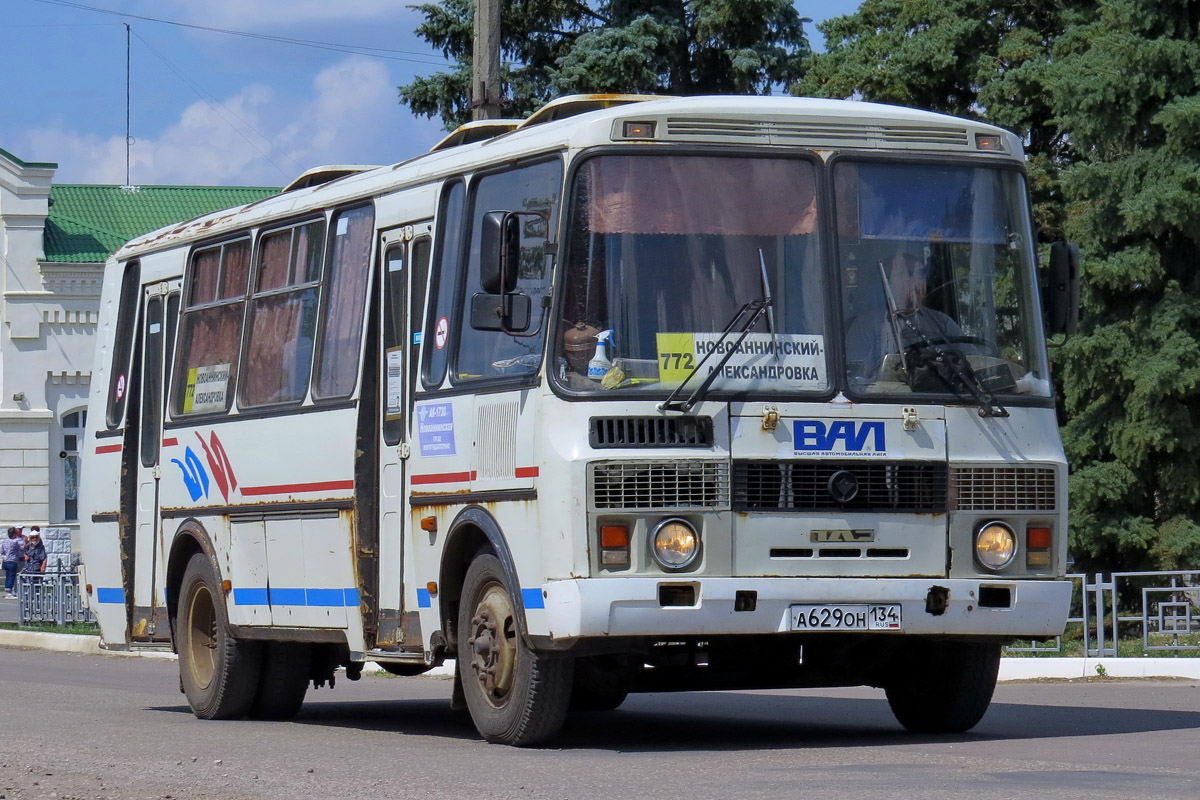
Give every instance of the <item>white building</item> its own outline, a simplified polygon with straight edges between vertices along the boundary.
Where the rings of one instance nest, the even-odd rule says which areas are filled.
[[[128,239],[162,226],[274,194],[278,189],[245,187],[125,187],[52,184],[57,164],[25,162],[0,148],[0,338],[0,529],[16,523],[41,525],[53,565],[58,557],[70,557],[69,533],[78,525],[78,451],[82,444],[104,260]]]

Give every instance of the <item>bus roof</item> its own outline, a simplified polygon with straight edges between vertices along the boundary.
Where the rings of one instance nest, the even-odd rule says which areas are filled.
[[[597,95],[556,99],[540,124],[522,125],[489,138],[439,149],[393,165],[373,168],[338,165],[336,178],[322,168],[324,181],[307,182],[300,179],[280,195],[169,226],[131,240],[113,256],[120,260],[218,235],[227,230],[259,224],[382,194],[406,186],[415,185],[547,152],[623,143],[643,145],[667,143],[803,147],[818,150],[890,150],[953,153],[987,153],[1022,160],[1021,142],[1014,134],[984,123],[916,109],[854,101],[788,97],[720,96],[637,98],[623,95],[618,102],[602,102]],[[563,107],[573,104],[590,109],[572,114]],[[990,146],[980,145],[980,137],[990,138]]]

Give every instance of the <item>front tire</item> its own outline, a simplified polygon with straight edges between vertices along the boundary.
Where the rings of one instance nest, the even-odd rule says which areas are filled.
[[[530,651],[523,640],[520,620],[499,559],[487,552],[475,557],[467,571],[460,603],[457,631],[458,660],[465,701],[477,730],[487,741],[518,746],[537,744],[555,734],[562,726],[570,703],[573,661],[547,658]]]
[[[258,643],[239,641],[230,632],[226,610],[214,568],[206,555],[198,553],[191,557],[183,576],[177,609],[179,638],[178,647],[181,683],[193,713],[200,719],[232,719],[244,716],[253,702],[261,671],[262,649]]]
[[[940,642],[923,645],[902,664],[899,675],[885,684],[887,700],[897,720],[908,730],[915,733],[962,733],[974,727],[987,711],[996,685],[1001,649],[1000,644],[971,642]]]

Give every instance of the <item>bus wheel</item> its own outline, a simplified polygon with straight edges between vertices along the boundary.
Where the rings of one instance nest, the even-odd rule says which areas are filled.
[[[252,719],[269,720],[289,720],[297,714],[304,700],[310,679],[312,646],[306,643],[286,642],[267,642],[261,676],[249,715]]]
[[[214,569],[206,555],[198,553],[191,557],[183,577],[177,614],[179,638],[178,647],[181,682],[191,708],[196,716],[203,719],[232,719],[244,716],[251,706],[260,677],[262,650],[258,643],[238,641],[230,632],[223,598],[218,586]]]
[[[549,659],[531,652],[523,643],[518,618],[500,561],[492,554],[477,555],[467,571],[460,604],[457,636],[459,666],[465,700],[476,728],[488,741],[519,746],[535,744],[555,734],[564,722],[570,701],[573,663],[570,659]]]
[[[602,712],[614,710],[624,702],[629,693],[630,657],[603,655],[577,658],[574,667],[573,684],[569,708],[573,712]]]
[[[922,646],[918,657],[902,668],[900,676],[885,684],[886,697],[897,720],[908,730],[915,733],[962,733],[974,727],[988,709],[996,684],[1000,658],[1000,645],[993,643],[959,642],[943,642]]]

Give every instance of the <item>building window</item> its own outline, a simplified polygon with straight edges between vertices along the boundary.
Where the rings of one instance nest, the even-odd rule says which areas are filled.
[[[78,446],[84,435],[87,416],[87,410],[79,410],[64,415],[61,422],[62,434],[62,448],[59,455],[63,470],[63,487],[64,509],[63,518],[64,522],[78,522],[79,472],[79,459]]]

